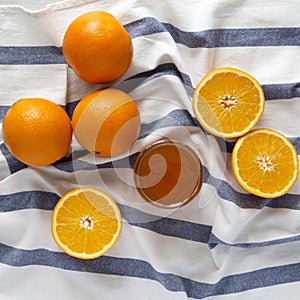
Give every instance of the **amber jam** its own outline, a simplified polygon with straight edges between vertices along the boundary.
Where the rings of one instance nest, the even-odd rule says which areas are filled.
[[[189,202],[200,191],[203,181],[203,168],[200,160],[198,156],[191,147],[181,143],[168,140],[162,140],[154,143],[142,151],[135,162],[134,171],[134,179],[137,190],[143,199],[157,206],[167,208],[173,208],[181,206]]]

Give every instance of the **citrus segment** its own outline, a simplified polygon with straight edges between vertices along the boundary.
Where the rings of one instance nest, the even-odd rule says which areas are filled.
[[[273,198],[281,196],[289,191],[296,181],[298,174],[298,157],[295,149],[292,143],[282,134],[269,129],[257,129],[250,132],[244,136],[239,138],[234,147],[232,155],[232,166],[234,175],[236,179],[243,188],[249,192],[262,197],[269,198]]]
[[[120,234],[122,226],[122,222],[120,210],[114,200],[108,195],[102,191],[91,187],[86,187],[73,190],[64,195],[58,202],[54,209],[52,217],[52,234],[55,241],[60,248],[68,254],[75,257],[83,259],[91,259],[99,257],[108,251],[116,242]]]
[[[71,143],[72,135],[72,129],[70,119],[65,110],[55,103],[46,99],[38,98],[23,98],[16,102],[12,106],[7,112],[4,118],[2,130],[3,138],[6,145],[12,154],[19,160],[28,165],[37,166],[44,166],[53,163],[63,157],[68,151]]]
[[[194,92],[193,99],[193,109],[197,119],[204,129],[214,135],[226,138],[233,138],[241,136],[253,128],[260,118],[264,109],[264,93],[258,81],[250,75],[240,70],[232,68],[218,68],[207,74],[198,84]]]

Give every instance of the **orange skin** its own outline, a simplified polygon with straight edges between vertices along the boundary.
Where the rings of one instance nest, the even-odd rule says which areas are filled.
[[[122,76],[128,69],[131,63],[133,54],[133,49],[131,39],[128,33],[115,17],[106,12],[100,11],[94,11],[83,14],[74,20],[67,29],[64,36],[62,49],[65,60],[74,71],[82,80],[93,83],[105,83],[110,82]]]
[[[26,99],[21,99],[17,102],[13,104],[6,114],[3,123],[2,132],[4,141],[7,147],[15,158],[28,165],[37,166],[45,166],[53,163],[61,158],[67,153],[71,143],[72,135],[72,129],[70,120],[66,112],[58,105],[51,101],[39,98],[30,98]]]
[[[139,111],[133,99],[128,95],[120,90],[109,88],[97,91],[86,96],[79,102],[74,111],[72,119],[72,124],[75,136],[78,142],[87,150],[100,156],[109,157],[118,155],[130,150],[131,147],[138,137],[140,129],[140,116]]]

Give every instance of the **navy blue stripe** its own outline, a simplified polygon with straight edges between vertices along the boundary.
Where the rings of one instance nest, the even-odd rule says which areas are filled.
[[[3,122],[4,117],[8,110],[9,110],[10,106],[6,106],[0,105],[0,122]]]
[[[29,250],[17,249],[4,244],[0,244],[0,262],[15,267],[19,267],[35,265],[42,266],[48,266],[68,270],[83,272],[90,272],[94,273],[137,278],[142,278],[159,282],[163,286],[169,291],[186,293],[187,297],[191,297],[197,299],[203,299],[210,296],[223,295],[271,286],[299,281],[300,277],[300,263],[291,264],[265,268],[253,271],[236,274],[224,277],[215,283],[211,284],[197,281],[173,274],[160,272],[156,271],[150,263],[142,260],[127,258],[113,257],[105,255],[93,260],[82,260],[71,257],[64,253],[51,251],[44,249]]]
[[[297,83],[292,83],[286,84],[288,83],[282,84],[276,84],[262,85],[262,86],[266,100],[287,99],[291,99],[293,98],[300,97],[300,84],[299,82]]]
[[[278,198],[274,199],[271,198],[267,199],[256,196],[252,194],[246,193],[241,193],[233,189],[231,185],[225,181],[214,177],[209,173],[208,169],[204,165],[204,181],[205,183],[215,187],[217,193],[222,199],[233,202],[240,207],[243,208],[261,209],[266,206],[273,208],[283,208],[296,210],[300,210],[299,195],[293,194],[288,193]],[[75,168],[74,170],[74,166],[79,166],[84,170],[100,169],[105,168],[126,168],[130,167],[133,168],[134,163],[138,154],[139,153],[135,153],[128,158],[121,159],[117,161],[97,165],[79,161],[77,165],[77,163],[71,161],[59,167],[60,170],[68,172],[72,172],[79,169]],[[207,199],[203,202],[207,203],[210,199]]]
[[[228,153],[232,153],[235,143],[235,141],[224,141],[223,139],[216,137],[217,140],[221,148],[222,146],[223,148],[224,142],[226,145],[226,150]],[[289,140],[294,146],[298,155],[300,155],[300,137],[290,137]]]
[[[188,95],[192,96],[194,91],[190,76],[180,71],[174,63],[166,63],[164,64],[159,64],[156,68],[136,74],[121,82],[114,87],[122,90],[127,93],[130,93],[131,91],[145,83],[162,76],[175,76],[179,78],[183,82],[184,86],[187,91]],[[169,100],[168,98],[164,100]]]
[[[33,190],[35,191],[26,191],[20,192],[4,195],[0,195],[0,211],[5,212],[21,210],[26,209],[34,209],[53,210],[56,204],[60,198],[57,194],[51,192],[41,191]]]
[[[154,69],[139,73],[129,78],[114,86],[115,88],[119,88],[125,92],[130,93],[131,91],[145,83],[162,76],[174,76],[178,77],[182,81],[187,92],[190,97],[192,97],[194,90],[191,79],[189,75],[178,70],[177,66],[173,63],[165,63],[158,66]],[[262,85],[266,100],[286,99],[290,99],[300,97],[300,82],[291,83],[273,84]],[[75,105],[71,103],[67,105]],[[166,100],[171,100],[169,99],[163,99]]]
[[[180,126],[188,126],[195,127],[199,126],[199,128],[203,130],[196,118],[192,117],[188,111],[183,109],[177,109],[172,111],[167,115],[159,119],[147,124],[142,124],[139,139],[144,138],[157,130],[161,128],[173,127]],[[68,157],[62,159],[54,164],[58,168],[65,171],[70,172],[74,170],[95,168],[81,161],[70,162],[70,160],[78,158],[78,153],[74,152]],[[4,144],[0,144],[0,150],[3,154],[8,162],[11,173],[15,172],[27,166],[22,164],[12,156]],[[235,143],[235,141],[226,141],[220,138],[216,137],[217,142],[218,141],[221,151],[231,153]],[[298,154],[300,154],[300,137],[289,138],[295,147]],[[108,163],[101,166],[103,168],[108,168],[112,167],[112,163]],[[72,110],[76,106],[72,106],[67,108],[69,114],[72,114],[71,108]],[[81,156],[86,154],[86,151],[82,151]],[[3,107],[0,106],[0,112]]]
[[[233,202],[240,207],[246,209],[250,208],[255,209],[261,209],[264,207],[279,208],[283,208],[296,210],[300,210],[299,195],[293,194],[287,194],[278,198],[274,199],[267,199],[263,198],[247,193],[242,193],[238,192],[232,188],[230,184],[220,179],[213,177],[204,166],[204,181],[205,183],[215,187],[217,193],[222,199]],[[124,167],[128,167],[128,162],[127,158],[114,162],[101,165],[95,165],[83,162],[83,169],[89,170],[90,169],[101,169],[103,165],[107,168],[117,167],[119,168]],[[5,210],[6,206],[10,207],[9,201],[4,201],[4,199],[8,199],[11,197],[17,197],[18,194],[14,194],[11,196],[0,196],[0,209]],[[58,167],[61,170],[70,172],[74,171],[74,162],[70,161]],[[32,202],[37,200],[39,204],[40,202],[38,197],[36,200],[34,192],[30,192],[27,197],[22,192],[20,198],[24,197],[23,201],[32,197]],[[130,157],[129,162],[130,167],[132,168],[135,160],[138,153],[136,153]],[[26,208],[26,206],[21,206],[20,210]],[[14,206],[10,209],[19,209]],[[205,199],[206,204],[210,199]]]
[[[233,202],[237,205],[242,208],[249,209],[261,209],[265,207],[276,208],[283,208],[296,210],[300,210],[300,206],[299,195],[289,193],[275,199],[269,198],[263,198],[247,193],[242,193],[238,192],[232,188],[230,184],[220,179],[213,177],[204,166],[204,182],[211,185],[215,187],[217,193],[222,199]]]
[[[172,127],[185,126],[191,126],[195,127],[199,126],[201,127],[196,119],[197,118],[192,117],[188,111],[186,110],[177,109],[172,111],[167,115],[150,123],[141,125],[141,129],[139,139],[141,139],[162,128]]]
[[[178,70],[177,66],[173,63],[167,63],[157,66],[155,69],[139,73],[129,78],[117,85],[115,87],[129,93],[136,88],[144,83],[161,76],[176,76],[181,79],[189,95],[192,96],[194,92],[194,87],[193,87],[191,79],[189,75]],[[267,100],[286,99],[290,99],[300,97],[300,85],[299,81],[294,83],[269,84],[262,85],[266,101]]]
[[[164,217],[150,215],[128,206],[119,204],[120,209],[122,214],[128,223],[135,226],[149,230],[163,235],[176,237],[181,238],[187,240],[199,242],[207,244],[211,233],[212,227],[207,225],[199,224],[187,221],[185,221]]]
[[[70,153],[70,155],[64,157],[52,164],[58,169],[63,170],[67,172],[71,172],[75,170],[84,169],[94,169],[94,168],[90,166],[86,167],[86,165],[82,162],[77,159],[87,154],[89,152],[86,150],[81,150],[79,151],[74,151]],[[11,174],[12,174],[21,170],[28,167],[28,166],[17,159],[13,156],[4,143],[0,143],[0,150],[2,154],[5,158],[9,168]],[[108,165],[107,167],[113,167]]]
[[[75,157],[72,156],[72,154],[67,158],[60,160],[60,162],[53,164],[53,166],[62,171],[67,172],[72,172],[80,170],[89,170],[102,169],[123,168],[133,168],[135,161],[137,157],[138,153],[135,153],[127,157],[121,159],[99,164],[95,164],[76,159],[81,157],[80,156],[76,151],[75,153]],[[82,150],[81,154],[84,155],[88,152]]]
[[[163,235],[179,238],[196,242],[206,243],[211,249],[215,247],[219,244],[223,244],[236,247],[251,248],[273,245],[290,242],[299,240],[300,236],[294,236],[287,238],[261,242],[259,243],[247,243],[229,244],[219,239],[211,233],[212,226],[197,223],[152,215],[143,212],[137,209],[122,204],[118,204],[120,208],[122,216],[130,225],[145,229]],[[60,197],[54,193],[42,191],[28,191],[0,196],[0,211],[4,212],[28,209],[34,209],[53,210]],[[287,199],[282,198],[274,201],[259,198],[252,195],[244,195],[244,197],[236,192],[233,199],[239,199],[237,204],[245,208],[250,208],[261,209],[266,206],[270,207],[289,208],[295,209],[295,207],[300,208],[297,198],[294,199],[295,202],[293,207],[291,207],[291,202]],[[221,197],[227,193],[222,186],[217,192]],[[203,202],[208,203],[210,199],[205,199]]]
[[[211,226],[184,221],[147,214],[137,209],[121,204],[119,204],[122,216],[128,223],[134,226],[146,229],[160,234],[184,239],[204,243],[208,243],[209,238],[211,231]],[[3,212],[13,211],[27,209],[36,209],[53,210],[60,197],[57,194],[43,191],[28,191],[26,192],[21,192],[5,195],[0,195],[0,211]]]
[[[263,85],[262,87],[265,93],[266,100],[286,99],[290,99],[300,97],[300,84],[296,83],[292,84],[285,84]],[[126,92],[130,92],[145,82],[155,77],[160,76],[164,76],[166,73],[155,74],[155,75],[144,80],[144,81],[140,79],[139,81],[133,80],[132,81],[128,80],[124,81],[115,87],[120,89]],[[76,106],[80,100],[68,103],[64,108],[65,108],[70,118],[72,118],[73,112]],[[4,117],[10,106],[0,105],[0,122],[3,122]],[[192,96],[194,89],[188,86],[190,80],[185,80],[184,85],[189,95]],[[187,113],[182,110],[185,115]],[[155,98],[154,100],[160,100]],[[169,100],[168,98],[163,100]],[[148,101],[146,98],[145,101]]]
[[[272,240],[260,242],[242,243],[229,243],[225,242],[217,237],[213,234],[211,234],[208,242],[210,250],[221,244],[233,247],[244,248],[251,248],[264,247],[277,245],[286,243],[295,242],[300,240],[300,235],[298,235],[286,238],[283,238]]]
[[[214,248],[219,244],[223,244],[237,247],[250,248],[279,244],[299,240],[299,236],[297,236],[258,243],[251,243],[229,244],[219,239],[215,236],[211,234],[212,226],[168,218],[163,218],[159,216],[151,215],[134,208],[119,203],[119,206],[123,217],[130,225],[149,230],[164,235],[202,243],[208,244],[210,248]],[[0,196],[0,211],[3,212],[13,211],[27,209],[34,209],[53,210],[60,197],[54,193],[42,191],[29,191],[25,192],[22,192]],[[256,206],[252,205],[252,208],[263,208],[263,200],[259,202],[256,202]],[[265,203],[265,206],[270,206],[273,202],[269,201],[269,203]],[[250,197],[253,198],[248,200],[255,203],[255,197]],[[284,199],[281,203],[287,203]],[[241,199],[241,201],[245,201],[245,199]],[[204,201],[207,202],[209,198]]]
[[[114,87],[122,90],[125,92],[129,93],[136,88],[149,81],[156,78],[163,76],[176,76],[181,79],[187,92],[190,97],[192,97],[194,91],[194,87],[192,85],[190,77],[186,74],[179,71],[176,65],[172,63],[158,65],[155,69],[139,73],[131,77],[115,86]],[[276,84],[262,85],[265,95],[265,100],[287,99],[291,99],[296,97],[300,97],[300,83],[285,83],[281,84]],[[76,106],[80,100],[78,100],[67,104],[65,108],[71,119],[74,110]],[[0,106],[0,121],[2,122],[5,115],[10,106]],[[163,99],[168,101],[171,99]]]
[[[0,46],[0,65],[17,65],[46,64],[65,64],[65,61],[63,57],[61,47],[49,46],[10,46],[12,47],[4,46]]]
[[[229,47],[241,47],[264,46],[299,46],[300,44],[299,38],[300,32],[300,28],[255,28],[233,29],[213,29],[195,32],[191,32],[183,31],[169,23],[160,22],[156,19],[152,17],[147,17],[125,25],[125,27],[132,38],[164,32],[169,32],[175,42],[191,48],[206,48]]]
[[[175,76],[179,78],[183,83],[188,95],[192,97],[194,90],[190,76],[187,74],[179,71],[177,67],[174,63],[166,63],[160,65],[153,69],[137,74],[114,86],[114,87],[122,90],[127,93],[129,93],[138,87],[145,83],[162,76]],[[294,82],[296,83],[292,83],[272,84],[262,85],[266,100],[289,99],[300,97],[300,83]],[[76,102],[68,103],[66,108],[70,107],[69,115],[72,116],[72,109],[74,109],[78,101]],[[170,99],[164,99],[162,100],[170,101]]]
[[[2,154],[5,158],[8,165],[9,169],[11,173],[12,174],[21,170],[28,167],[28,166],[21,162],[12,155],[4,143],[1,143],[0,146],[0,150]]]
[[[150,35],[162,32],[167,32],[171,35],[175,42],[191,48],[207,48],[230,47],[275,46],[300,46],[299,38],[300,32],[300,28],[256,28],[234,29],[214,29],[196,32],[191,32],[183,31],[169,23],[161,23],[156,19],[151,17],[147,17],[126,25],[125,26],[132,39],[146,35]],[[0,49],[0,64],[8,65],[11,64],[65,64],[61,47],[49,46],[2,46]]]
[[[176,237],[187,240],[209,244],[209,248],[213,248],[219,243],[237,247],[250,248],[272,245],[300,240],[298,236],[258,243],[250,243],[228,244],[211,234],[212,227],[207,225],[199,224],[191,222],[178,220],[170,218],[164,218],[148,214],[131,207],[125,205],[119,204],[120,209],[123,217],[130,225],[146,229],[163,235]],[[42,191],[30,191],[26,192],[22,192],[0,196],[0,211],[3,212],[13,211],[27,209],[34,209],[53,210],[60,197],[54,193]],[[259,208],[262,208],[262,203]],[[257,206],[251,208],[258,208]]]

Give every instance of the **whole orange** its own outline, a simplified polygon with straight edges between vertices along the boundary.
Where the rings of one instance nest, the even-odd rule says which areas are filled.
[[[4,117],[2,132],[4,142],[12,155],[25,164],[35,166],[43,166],[51,164],[61,158],[67,153],[71,143],[72,135],[72,129],[69,117],[63,108],[51,101],[40,98],[23,98],[13,104]]]
[[[86,149],[100,156],[109,157],[121,154],[129,150],[138,137],[140,129],[140,114],[137,106],[134,100],[127,94],[120,90],[112,88],[107,88],[92,93],[83,98],[76,106],[72,118],[72,124],[75,136],[78,142]]]
[[[65,60],[74,71],[82,80],[93,83],[104,83],[112,81],[120,77],[126,72],[130,65],[132,60],[133,50],[131,39],[128,33],[118,20],[114,16],[107,12],[101,11],[93,11],[81,15],[74,20],[69,26],[66,31],[63,40],[63,45],[62,49]]]

